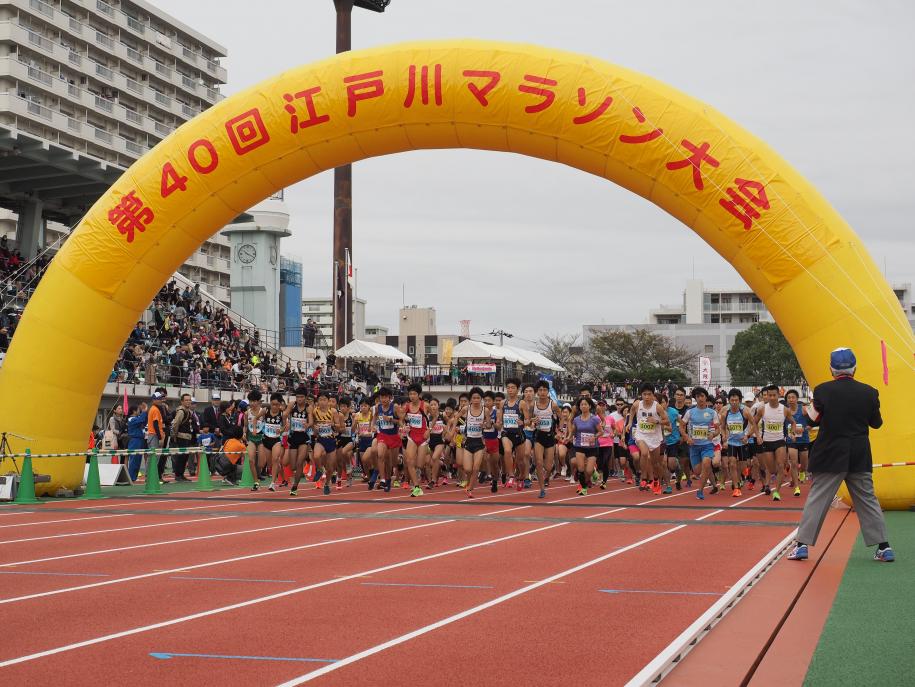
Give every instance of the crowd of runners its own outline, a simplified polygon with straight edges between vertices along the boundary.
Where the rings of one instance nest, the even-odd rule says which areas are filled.
[[[402,398],[386,387],[354,406],[349,398],[320,393],[315,400],[303,386],[290,403],[280,392],[265,398],[257,390],[250,393],[242,408],[243,438],[252,475],[270,480],[268,490],[288,489],[295,497],[304,483],[326,494],[362,483],[369,489],[407,488],[415,498],[455,480],[471,499],[477,486],[488,484],[490,491],[537,488],[542,499],[551,481],[566,480],[583,496],[592,488],[605,489],[613,480],[638,485],[638,489],[659,494],[695,487],[697,499],[723,491],[739,498],[745,490],[759,489],[776,501],[781,500],[781,487],[787,481],[795,497],[801,495],[801,484],[806,481],[807,458],[815,435],[797,391],[788,390],[782,398],[778,386],[766,386],[757,397],[744,399],[741,391],[733,388],[725,398],[712,398],[705,388],[674,389],[672,400],[646,383],[633,403],[621,398],[595,400],[586,386],[573,403],[560,403],[551,396],[549,383],[525,384],[513,379],[506,381],[505,392],[482,391],[478,386],[443,404],[413,383]]]

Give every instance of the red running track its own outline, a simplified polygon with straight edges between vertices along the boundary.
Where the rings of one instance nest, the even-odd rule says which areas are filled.
[[[0,651],[0,678],[6,684],[29,684],[51,676],[58,685],[116,684],[151,685],[192,683],[235,685],[321,684],[500,685],[511,679],[526,685],[550,685],[570,680],[579,685],[623,685],[793,529],[803,498],[774,503],[752,492],[737,500],[720,493],[699,503],[693,491],[658,497],[621,484],[578,498],[567,482],[558,482],[541,501],[533,491],[492,493],[480,488],[471,503],[456,489],[436,490],[419,499],[352,488],[331,495],[230,491],[214,494],[173,494],[160,498],[0,509],[0,608],[8,631]],[[334,663],[268,659],[334,659]]]

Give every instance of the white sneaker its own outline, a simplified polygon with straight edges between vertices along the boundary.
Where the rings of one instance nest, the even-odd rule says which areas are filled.
[[[567,469],[565,465],[561,468],[560,475],[562,477],[566,477],[567,473]]]
[[[276,491],[276,486],[274,482],[271,482],[268,488],[269,491],[274,492]]]

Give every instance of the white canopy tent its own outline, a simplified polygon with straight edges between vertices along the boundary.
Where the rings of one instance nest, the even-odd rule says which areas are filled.
[[[355,339],[335,352],[336,356],[347,359],[374,362],[396,362],[413,363],[412,358],[399,350],[391,346],[374,342]]]
[[[475,359],[504,360],[511,362],[517,362],[522,365],[533,365],[538,368],[562,372],[563,368],[540,354],[529,350],[506,346],[499,346],[483,342],[467,339],[454,346],[452,353],[452,358]]]

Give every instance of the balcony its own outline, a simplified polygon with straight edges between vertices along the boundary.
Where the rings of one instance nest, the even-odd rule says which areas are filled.
[[[31,8],[36,10],[42,14],[48,17],[53,18],[55,14],[55,9],[50,5],[40,0],[30,0],[29,5]]]
[[[95,73],[97,76],[110,82],[114,82],[114,72],[109,68],[101,64],[95,63]]]
[[[93,131],[94,138],[103,142],[109,144],[113,143],[114,137],[111,133],[106,131],[102,129],[97,128],[91,125],[88,125]]]
[[[115,45],[115,41],[109,36],[103,33],[96,31],[96,42],[110,49],[113,49]]]
[[[123,14],[125,19],[128,27],[137,33],[143,35],[145,34],[145,25],[139,20],[129,15]]]
[[[171,80],[173,71],[168,66],[163,63],[156,61],[155,64],[155,71],[159,74],[170,80]]]
[[[96,0],[96,7],[99,11],[108,16],[112,18],[116,16],[115,8],[102,0]]]

